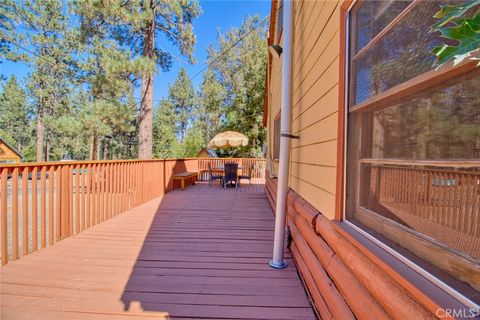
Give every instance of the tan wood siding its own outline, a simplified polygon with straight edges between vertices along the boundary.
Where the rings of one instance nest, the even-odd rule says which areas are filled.
[[[291,170],[289,180],[289,186],[310,202],[329,218],[334,218],[336,182],[335,178],[338,113],[339,46],[340,40],[339,34],[340,4],[336,1],[295,1],[295,12],[293,65],[292,132],[301,138],[292,141],[291,158]],[[281,108],[281,96],[282,58],[273,58],[271,67],[272,77],[269,86],[268,140],[270,152],[273,152],[274,128],[273,123]],[[272,172],[277,172],[277,162],[273,161],[272,166]]]
[[[326,1],[320,2],[306,1],[302,8],[297,14],[295,26],[292,113],[292,132],[301,138],[292,141],[291,160],[291,168],[289,186],[329,218],[333,218],[335,210],[336,164],[336,146],[338,118],[339,36],[340,4],[336,1]]]

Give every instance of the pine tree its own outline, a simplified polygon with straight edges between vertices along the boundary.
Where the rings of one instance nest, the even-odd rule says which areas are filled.
[[[49,140],[51,136],[48,131],[54,130],[51,119],[59,117],[68,106],[68,100],[73,79],[72,70],[75,65],[72,58],[72,53],[76,45],[75,39],[69,27],[70,23],[65,11],[61,0],[25,0],[21,1],[5,0],[2,6],[11,14],[11,33],[9,39],[15,45],[8,56],[9,59],[22,61],[30,65],[32,71],[29,77],[28,89],[36,105],[35,111],[36,119],[36,139],[37,161],[49,160],[48,154],[43,154],[45,140]]]
[[[26,93],[17,82],[15,76],[11,76],[2,88],[0,95],[0,127],[4,135],[11,138],[10,142],[14,141],[14,145],[19,152],[23,153],[24,148],[30,143],[32,130],[31,123],[32,112],[27,102]]]
[[[8,2],[3,2],[3,0],[0,4],[0,57],[5,57],[9,56],[11,43],[13,39],[12,38],[12,32],[13,28],[11,20],[13,16],[12,7],[8,6]],[[0,74],[0,80],[6,79]],[[0,59],[0,64],[2,63],[2,59]]]
[[[228,93],[223,101],[224,122],[221,130],[234,130],[245,134],[249,139],[249,146],[242,148],[231,149],[230,155],[254,157],[260,156],[266,133],[262,125],[262,121],[267,55],[265,48],[266,23],[257,16],[245,18],[241,27],[228,30],[225,34],[219,34],[217,41],[218,45],[209,47],[209,62],[216,61],[210,66],[217,80]],[[241,38],[245,33],[249,33],[247,37]],[[221,58],[217,59],[222,54]]]
[[[222,85],[217,79],[212,69],[210,67],[204,74],[200,89],[200,100],[198,114],[198,125],[204,138],[204,147],[212,139],[215,134],[219,133],[222,124],[223,106],[223,102],[227,95],[225,88]]]
[[[168,100],[162,100],[159,104],[156,110],[153,123],[153,153],[155,158],[169,158],[176,157],[179,148],[176,136],[176,118],[173,104]]]
[[[157,67],[165,71],[169,70],[172,64],[173,54],[163,50],[159,40],[164,38],[179,48],[180,53],[188,58],[191,63],[195,62],[193,55],[195,40],[192,25],[193,19],[201,13],[197,0],[179,0],[175,1],[163,0],[135,1],[103,0],[87,0],[76,2],[77,11],[93,30],[100,25],[108,27],[111,38],[119,42],[120,46],[130,48],[131,55],[138,67],[138,75],[142,78],[141,101],[138,138],[139,142],[138,156],[142,159],[151,158],[152,154],[152,123],[153,101],[153,84],[154,76]]]
[[[182,67],[173,85],[169,87],[169,99],[173,105],[177,123],[177,132],[180,138],[180,142],[183,143],[187,132],[188,127],[195,104],[196,100],[196,93],[190,78],[188,76],[185,69]]]
[[[133,97],[133,81],[132,76],[136,67],[131,62],[129,58],[130,54],[118,47],[117,43],[102,37],[102,33],[94,33],[89,36],[87,35],[83,42],[85,47],[84,51],[88,58],[82,63],[81,67],[84,73],[83,80],[90,90],[90,109],[86,113],[92,113],[103,122],[96,127],[100,130],[88,130],[92,135],[90,138],[91,150],[90,154],[92,160],[96,160],[98,155],[101,141],[103,141],[103,146],[102,155],[107,158],[112,156],[111,148],[115,145],[114,139],[110,138],[113,133],[119,134],[118,127],[118,120],[125,121],[126,125],[124,128],[127,133],[132,131],[132,118],[136,113],[134,109],[136,104],[132,101],[125,103],[128,99]],[[104,130],[99,129],[104,125],[109,128]]]

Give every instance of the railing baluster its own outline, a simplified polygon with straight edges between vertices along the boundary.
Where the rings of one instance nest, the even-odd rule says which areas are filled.
[[[125,198],[123,186],[124,186],[125,172],[125,166],[127,166],[123,163],[121,163],[119,167],[119,175],[120,173],[119,180],[119,197],[120,195],[119,202],[119,213],[123,213],[125,209]]]
[[[476,177],[472,177],[474,187],[473,194],[474,197],[472,205],[472,231],[471,235],[476,237],[480,237],[480,226],[479,228],[480,220],[479,222],[480,214],[480,177],[474,178]]]
[[[40,221],[41,226],[40,227],[41,236],[40,237],[41,243],[41,247],[42,249],[46,247],[46,224],[47,218],[46,214],[47,202],[46,196],[47,186],[46,182],[47,168],[46,166],[43,166],[41,170],[41,174],[40,189],[41,193],[40,210],[41,210]]]
[[[91,224],[92,202],[92,165],[88,163],[87,170],[87,174],[86,179],[87,177],[86,186],[86,208],[85,214],[86,216],[86,228],[90,228]]]
[[[59,241],[61,238],[61,213],[62,197],[65,193],[65,190],[62,190],[62,166],[57,166],[55,171],[56,171],[55,175],[56,175],[55,183],[56,187],[55,196],[56,203],[55,224],[56,228],[55,235],[55,240],[53,241]]]
[[[107,180],[106,187],[106,219],[110,219],[111,217],[111,166],[110,164],[106,164]]]
[[[38,250],[38,219],[37,212],[38,214],[37,207],[38,203],[37,194],[37,180],[38,168],[34,167],[32,171],[32,252]]]
[[[99,166],[97,163],[95,166],[94,175],[94,179],[95,179],[93,184],[94,186],[94,191],[95,207],[93,219],[93,225],[94,225],[98,224],[99,220],[100,202],[100,196],[99,192],[100,188],[100,171]]]
[[[127,163],[128,164],[125,164],[126,175],[125,173],[126,179],[125,184],[127,187],[127,189],[131,189],[132,189],[133,182],[131,178],[132,176],[132,165]],[[134,207],[135,205],[133,201],[132,200],[132,193],[128,190],[127,192],[127,196],[125,197],[126,203],[126,208]]]
[[[78,163],[75,168],[75,233],[79,233],[80,231],[80,166]]]
[[[114,174],[113,191],[114,195],[113,200],[113,213],[115,217],[118,213],[118,170],[118,165],[116,162],[113,166]]]
[[[104,208],[104,197],[105,189],[104,191],[105,180],[105,176],[104,165],[100,163],[99,168],[100,169],[99,174],[99,217],[97,222],[99,223],[104,221],[104,217],[105,213]]]
[[[13,260],[17,260],[19,255],[18,248],[19,244],[18,233],[18,174],[19,170],[18,168],[14,168],[12,176],[12,256]]]
[[[76,220],[74,220],[74,193],[73,195],[74,189],[73,190],[74,182],[74,178],[73,174],[74,168],[72,165],[67,165],[66,168],[68,180],[68,187],[69,185],[68,194],[69,211],[68,220],[68,236],[70,236],[75,233],[74,232],[74,224]]]
[[[0,214],[1,228],[1,264],[4,265],[8,262],[8,241],[7,236],[8,236],[7,232],[8,217],[7,219],[8,214],[7,210],[8,210],[7,198],[8,186],[7,182],[9,169],[4,167],[1,172],[1,189],[0,187],[1,195],[1,210]]]
[[[28,220],[29,222],[28,215],[29,215],[28,208],[29,193],[28,182],[29,180],[28,175],[29,171],[28,167],[24,167],[22,171],[22,231],[22,255],[24,256],[29,253],[29,228]]]
[[[81,222],[80,229],[83,231],[85,228],[85,203],[86,199],[85,194],[86,194],[85,175],[86,166],[82,164],[79,175],[80,177],[80,187],[79,192],[81,192],[80,207],[79,205],[80,213],[80,218]]]

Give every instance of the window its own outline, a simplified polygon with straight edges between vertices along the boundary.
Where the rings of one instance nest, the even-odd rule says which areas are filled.
[[[348,122],[346,201],[346,219],[416,263],[458,291],[474,300],[480,290],[478,271],[480,257],[480,69],[470,62],[457,66],[446,66],[436,71],[432,66],[436,57],[428,52],[444,40],[437,34],[428,33],[429,27],[437,20],[432,17],[440,8],[438,1],[361,1],[350,10]]]
[[[273,137],[274,141],[273,142],[273,160],[277,160],[279,159],[280,143],[280,115],[277,115],[277,116],[274,121],[274,133]]]

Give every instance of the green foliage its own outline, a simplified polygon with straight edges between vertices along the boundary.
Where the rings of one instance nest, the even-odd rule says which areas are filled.
[[[262,124],[263,107],[267,57],[267,53],[265,49],[267,28],[266,22],[261,20],[258,16],[245,18],[241,27],[228,30],[225,34],[218,34],[218,45],[209,47],[209,61],[217,61],[210,66],[215,77],[225,91],[226,95],[222,102],[223,111],[221,131],[231,130],[241,132],[249,138],[249,146],[242,148],[235,148],[229,151],[227,155],[253,157],[260,156],[266,134]],[[248,36],[240,40],[240,36],[252,31]],[[238,42],[231,50],[226,51],[229,47]],[[220,97],[224,92],[217,91]],[[220,59],[216,59],[224,52]]]
[[[440,11],[436,13],[434,17],[440,19],[436,24],[432,26],[430,32],[434,32],[439,31],[443,38],[457,41],[456,45],[443,44],[434,48],[431,52],[437,56],[436,65],[441,65],[453,59],[454,66],[467,58],[474,60],[479,60],[478,57],[472,56],[472,52],[479,50],[480,46],[480,13],[478,9],[473,18],[465,18],[464,15],[470,10],[480,5],[480,0],[474,0],[458,5],[442,5]]]
[[[27,161],[43,160],[43,153],[47,145],[49,160],[59,160],[67,156],[77,160],[93,158],[110,159],[137,157],[138,140],[145,141],[140,133],[145,116],[153,97],[145,97],[140,105],[134,100],[134,90],[139,80],[151,79],[158,69],[165,71],[170,69],[174,60],[182,59],[173,52],[165,52],[159,43],[169,40],[190,63],[196,62],[193,54],[195,39],[191,22],[202,12],[196,0],[167,1],[73,0],[68,8],[63,0],[0,0],[0,54],[7,59],[29,65],[31,72],[21,86],[14,77],[6,82],[0,94],[0,136],[17,148]],[[240,28],[233,28],[218,36],[217,43],[208,49],[208,62],[212,64],[205,73],[197,94],[185,69],[181,69],[176,80],[169,88],[169,95],[155,110],[153,118],[153,153],[155,157],[194,157],[216,133],[228,130],[235,130],[246,134],[250,141],[250,146],[226,151],[223,155],[258,156],[265,137],[265,132],[261,124],[267,55],[265,48],[266,24],[257,17],[245,19]],[[151,81],[145,81],[142,90],[152,85]],[[247,37],[239,40],[247,32]]]
[[[185,138],[184,145],[184,153],[183,157],[193,157],[197,156],[198,152],[205,146],[205,139],[198,121],[188,132]]]
[[[198,112],[198,125],[204,138],[204,143],[202,147],[206,146],[208,142],[213,138],[213,136],[221,131],[223,108],[223,103],[227,96],[226,88],[218,81],[213,70],[209,68],[204,75],[200,90],[200,101],[197,112]]]
[[[27,84],[29,99],[33,106],[36,122],[36,140],[37,146],[45,146],[45,139],[50,139],[49,145],[55,144],[51,139],[56,135],[50,133],[55,131],[54,120],[69,109],[69,96],[76,80],[72,73],[75,68],[75,63],[73,57],[73,52],[76,48],[75,33],[70,26],[71,22],[63,9],[63,2],[59,0],[42,1],[38,0],[24,0],[20,1],[6,0],[0,8],[0,15],[6,13],[11,24],[7,40],[11,45],[6,58],[28,64],[31,69]],[[37,160],[43,160],[43,147],[38,147],[37,152]]]
[[[2,129],[0,129],[0,139],[1,139],[11,146],[15,146],[16,142],[14,138],[6,131]]]
[[[175,1],[165,0],[138,1],[102,0],[79,0],[74,2],[76,11],[82,19],[82,29],[84,34],[89,35],[101,34],[101,37],[116,41],[121,48],[128,48],[130,62],[126,65],[134,67],[132,71],[137,77],[142,79],[141,117],[139,119],[139,134],[140,138],[139,153],[140,158],[147,158],[151,156],[153,150],[149,150],[152,140],[152,121],[151,114],[153,107],[152,94],[145,94],[153,91],[153,76],[157,67],[164,71],[169,70],[175,57],[173,53],[165,51],[160,45],[160,39],[165,39],[177,47],[182,55],[187,57],[191,64],[195,62],[193,55],[194,46],[196,39],[193,32],[192,21],[202,12],[196,0],[179,0]]]
[[[196,38],[193,32],[192,22],[201,12],[200,6],[196,0],[184,1],[153,0],[148,2],[138,1],[98,0],[75,0],[74,5],[75,11],[82,18],[82,32],[86,34],[103,33],[111,39],[116,41],[121,45],[129,48],[133,57],[144,58],[143,63],[149,60],[153,60],[155,64],[163,70],[169,70],[172,64],[173,54],[165,51],[161,48],[159,39],[165,38],[179,48],[181,54],[187,56],[190,61],[194,63],[193,51]],[[153,29],[155,41],[152,54],[145,54],[144,49],[145,33],[154,21],[155,28]],[[152,71],[145,67],[144,72]]]
[[[198,96],[185,70],[181,69],[175,83],[169,87],[169,96],[167,101],[163,101],[157,111],[154,121],[154,153],[156,157],[189,157],[196,156],[201,148],[205,147],[210,139],[215,135],[223,131],[232,130],[244,133],[248,137],[250,142],[247,147],[233,148],[226,150],[219,150],[219,154],[223,156],[253,157],[261,155],[261,151],[265,138],[265,131],[262,125],[263,104],[267,56],[265,48],[266,24],[257,17],[245,18],[241,28],[232,28],[224,34],[218,34],[218,43],[209,47],[208,56],[209,67],[203,76]],[[174,109],[174,115],[167,114]],[[240,40],[247,32],[249,35]]]
[[[13,75],[4,85],[0,94],[0,126],[3,132],[2,136],[22,154],[25,147],[29,146],[32,134],[32,128],[30,120],[32,116],[32,111],[27,103],[27,99],[25,91],[20,86],[17,82],[16,78]]]
[[[154,115],[153,126],[153,154],[155,158],[172,158],[177,156],[179,146],[176,137],[176,118],[174,105],[168,100],[162,100],[159,104]]]
[[[185,138],[191,116],[192,111],[195,105],[196,99],[196,93],[190,78],[189,78],[185,69],[181,67],[181,69],[176,80],[172,86],[169,86],[169,100],[173,105],[176,118],[177,126],[177,131],[179,135],[181,143]]]

